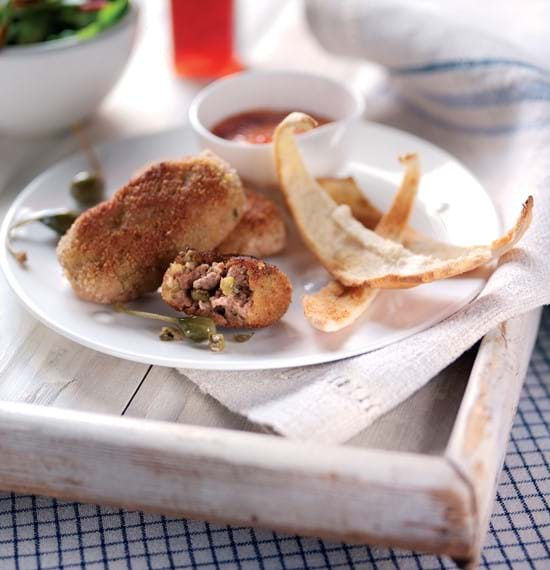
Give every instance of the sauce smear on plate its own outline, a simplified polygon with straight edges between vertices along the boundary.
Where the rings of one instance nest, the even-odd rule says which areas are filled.
[[[257,109],[230,116],[215,125],[211,130],[212,133],[222,138],[229,140],[246,142],[254,144],[262,144],[271,142],[274,131],[277,126],[292,110]],[[328,118],[308,113],[310,116],[314,117],[320,126],[332,122]]]

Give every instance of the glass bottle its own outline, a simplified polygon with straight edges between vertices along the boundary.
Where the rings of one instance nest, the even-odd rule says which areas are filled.
[[[234,50],[235,41],[234,0],[171,0],[174,64],[177,74],[183,77],[200,78],[210,78],[219,77],[242,69]]]

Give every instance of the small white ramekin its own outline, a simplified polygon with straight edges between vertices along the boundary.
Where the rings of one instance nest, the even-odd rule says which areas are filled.
[[[225,118],[242,112],[260,109],[269,109],[307,112],[332,119],[332,122],[300,135],[298,139],[305,159],[314,176],[332,176],[345,164],[350,152],[348,131],[363,114],[364,104],[362,97],[343,83],[323,76],[300,72],[286,71],[252,71],[235,74],[214,82],[202,90],[194,99],[189,110],[189,120],[201,146],[209,149],[232,165],[246,182],[258,186],[269,186],[277,183],[272,143],[262,144],[226,140],[213,134],[210,129]]]

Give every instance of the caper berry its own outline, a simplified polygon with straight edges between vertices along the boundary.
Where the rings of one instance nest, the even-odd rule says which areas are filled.
[[[58,209],[50,209],[33,212],[29,216],[19,220],[10,227],[7,234],[5,245],[12,256],[22,265],[26,263],[27,259],[27,254],[23,251],[19,251],[13,246],[14,232],[21,227],[35,222],[39,222],[56,232],[60,236],[65,234],[79,214],[66,209]]]
[[[210,318],[198,316],[188,317],[178,318],[178,324],[185,337],[194,342],[201,342],[209,340],[210,336],[216,333],[216,327],[214,322]]]
[[[215,351],[221,351],[225,345],[223,335],[217,333],[216,326],[213,320],[207,317],[198,316],[182,317],[176,317],[141,311],[126,308],[123,304],[118,303],[113,306],[115,312],[123,313],[134,316],[158,320],[174,324],[178,327],[179,331],[174,331],[172,327],[163,327],[160,336],[161,340],[176,340],[180,338],[180,333],[184,337],[194,342],[200,342],[209,341],[210,348]]]
[[[71,194],[78,204],[83,207],[89,207],[94,205],[103,200],[104,187],[104,183],[99,174],[87,171],[83,171],[76,174],[72,179],[70,189]]]
[[[54,214],[56,215],[42,216],[37,220],[60,235],[61,236],[65,234],[74,222],[78,216],[78,214],[74,212],[65,212],[67,213]]]

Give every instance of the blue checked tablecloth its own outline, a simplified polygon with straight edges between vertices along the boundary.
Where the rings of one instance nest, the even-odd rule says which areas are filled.
[[[205,523],[30,496],[0,494],[0,570],[63,569],[192,569],[196,568],[283,569],[414,568],[427,569],[454,568],[453,562],[445,558],[408,552],[334,543],[239,527],[219,526]],[[482,560],[483,567],[516,569],[531,568],[550,569],[550,307],[544,313],[540,331],[519,405]]]

